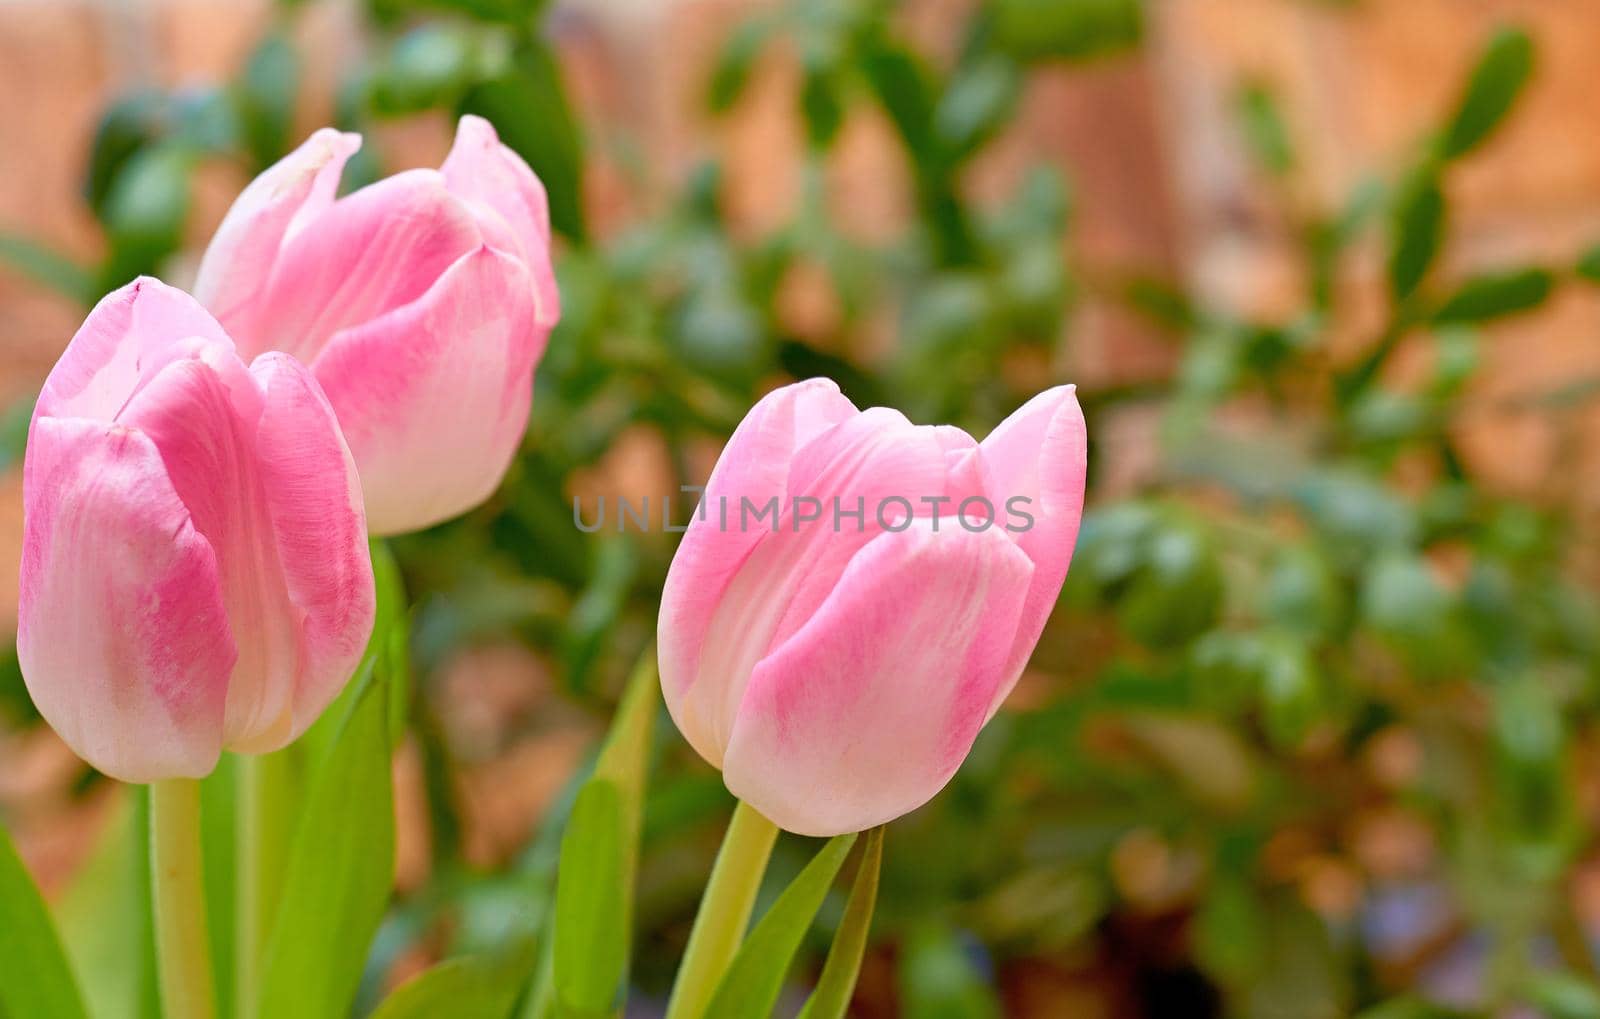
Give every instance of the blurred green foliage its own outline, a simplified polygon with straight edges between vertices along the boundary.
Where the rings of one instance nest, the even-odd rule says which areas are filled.
[[[1450,116],[1397,170],[1362,184],[1338,208],[1310,210],[1289,198],[1297,141],[1265,81],[1239,84],[1239,134],[1286,210],[1307,284],[1299,311],[1265,319],[1200,304],[1156,275],[1095,284],[1171,336],[1177,365],[1169,382],[1080,391],[1097,443],[1119,420],[1159,419],[1161,448],[1132,490],[1102,491],[1110,450],[1095,445],[1090,510],[1063,598],[1016,702],[991,724],[947,792],[888,831],[876,940],[891,946],[900,1014],[917,1017],[1000,1015],[1006,983],[1038,969],[1100,987],[1150,1014],[1449,1016],[1522,1003],[1551,1015],[1599,1015],[1594,959],[1572,909],[1572,868],[1588,850],[1575,757],[1600,708],[1600,604],[1577,563],[1567,508],[1510,499],[1483,485],[1457,446],[1458,424],[1483,408],[1471,388],[1486,324],[1540,307],[1561,287],[1600,283],[1600,246],[1570,266],[1512,264],[1453,278],[1439,264],[1451,232],[1448,177],[1502,126],[1538,64],[1529,36],[1510,27],[1487,40]],[[546,181],[559,234],[564,317],[540,369],[528,443],[496,498],[462,519],[393,543],[415,603],[411,735],[424,761],[434,857],[430,880],[391,909],[363,986],[412,944],[480,948],[546,911],[549,875],[575,783],[520,861],[487,874],[464,863],[456,748],[441,725],[441,671],[462,648],[513,638],[537,651],[570,699],[606,716],[652,627],[673,535],[574,528],[573,486],[640,428],[651,434],[674,481],[685,484],[758,395],[781,378],[832,375],[852,398],[983,432],[1056,375],[1087,280],[1068,256],[1073,196],[1058,167],[1034,166],[999,203],[972,201],[963,174],[1013,124],[1021,97],[1040,70],[1138,47],[1145,14],[1138,0],[989,0],[974,6],[949,57],[920,52],[886,0],[798,0],[760,8],[730,33],[704,79],[708,113],[736,110],[762,60],[793,60],[801,71],[793,112],[807,139],[799,204],[785,224],[757,236],[729,226],[726,168],[712,157],[674,181],[660,211],[601,236],[586,217],[585,168],[613,142],[573,109],[538,0],[367,0],[372,59],[346,70],[339,125],[352,130],[430,110],[482,113]],[[302,59],[291,41],[298,5],[287,2],[234,81],[211,88],[126,94],[105,110],[83,186],[108,242],[101,264],[80,267],[19,237],[0,237],[0,260],[85,303],[136,273],[158,271],[185,245],[195,167],[221,158],[258,171],[290,148]],[[644,818],[634,980],[642,997],[663,993],[729,801],[716,778],[659,720],[659,749]],[[847,122],[871,110],[889,125],[903,155],[912,218],[892,241],[866,243],[835,219],[825,168]],[[1352,357],[1333,350],[1356,321],[1341,286],[1356,251],[1384,251],[1385,317]],[[1355,835],[1366,818],[1408,818],[1423,861],[1412,870],[1376,867]],[[781,307],[782,288],[801,272],[820,278],[836,315],[822,338],[798,332]],[[1481,986],[1462,1012],[1437,1004],[1435,970],[1465,952]],[[1532,403],[1557,416],[1600,389],[1582,380]],[[1400,385],[1390,363],[1402,347],[1427,349],[1429,370]],[[0,463],[16,458],[26,411],[0,418]],[[772,886],[797,872],[808,848],[781,843]],[[0,664],[7,704],[28,711],[11,658]],[[389,169],[370,135],[354,183]],[[830,899],[820,924],[829,935],[844,906]],[[826,936],[807,943],[814,973]]]

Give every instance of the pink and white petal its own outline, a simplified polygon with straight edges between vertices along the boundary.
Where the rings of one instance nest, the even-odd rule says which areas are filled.
[[[1011,534],[1036,567],[1011,660],[1011,678],[991,709],[992,715],[1027,663],[1059,595],[1075,546],[1083,509],[1087,462],[1087,442],[1084,418],[1072,386],[1059,386],[1039,394],[1001,423],[980,445],[990,469],[997,507],[1004,522],[1007,501],[1017,496],[1031,500],[1023,508],[1034,518],[1031,527]]]
[[[333,337],[313,369],[335,411],[357,465],[365,495],[368,525],[375,534],[390,534],[420,529],[470,509],[494,492],[521,442],[530,407],[533,370],[549,335],[534,319],[527,271],[518,258],[482,246],[450,267],[422,299]]]
[[[45,417],[33,421],[28,451],[18,644],[19,661],[30,694],[42,714],[75,752],[108,775],[131,782],[207,775],[221,751],[226,693],[237,653],[225,613],[214,550],[192,524],[151,439],[134,430],[101,422]]]
[[[795,451],[826,430],[859,413],[831,380],[819,378],[781,387],[767,394],[748,412],[726,444],[702,494],[700,511],[691,518],[672,562],[663,590],[658,629],[659,668],[665,700],[679,728],[699,753],[715,763],[722,753],[714,738],[712,721],[720,709],[711,710],[727,693],[726,676],[715,679],[716,689],[694,691],[707,631],[732,581],[769,532],[760,527],[740,528],[738,521],[743,497],[760,506],[773,496],[781,501],[786,495],[790,464]]]
[[[387,178],[340,199],[296,228],[283,247],[268,284],[251,306],[261,313],[221,317],[247,360],[270,350],[280,350],[311,364],[336,333],[398,309],[422,297],[452,264],[482,245],[482,235],[470,210],[449,192],[437,170],[411,170]]]
[[[293,688],[288,732],[239,749],[274,750],[298,737],[316,720],[353,675],[371,634],[375,612],[375,591],[358,475],[330,405],[309,370],[287,355],[271,353],[258,358],[249,371],[259,385],[263,403],[255,434],[255,452],[279,567],[298,628],[298,669]]]
[[[35,416],[78,417],[111,422],[147,378],[176,356],[186,356],[196,340],[232,345],[218,322],[190,295],[150,277],[142,277],[100,299],[74,336],[44,383],[36,405]]]
[[[801,448],[794,457],[780,531],[767,541],[800,546],[793,556],[795,567],[783,583],[788,603],[775,629],[767,633],[767,649],[786,639],[805,623],[829,595],[855,554],[885,528],[904,528],[908,517],[931,517],[938,505],[925,500],[942,496],[946,487],[946,466],[940,433],[933,427],[913,425],[898,411],[875,406],[839,423]],[[808,512],[821,512],[821,520],[795,525],[797,500],[816,500],[805,504]],[[862,522],[840,515],[835,527],[835,499],[843,511],[863,510]],[[932,529],[957,526],[947,513]],[[746,676],[755,659],[746,662]]]
[[[263,744],[280,744],[291,728],[293,696],[301,664],[299,612],[290,600],[267,509],[269,494],[256,454],[256,427],[264,404],[257,386],[236,358],[192,359],[174,361],[152,378],[122,413],[120,421],[148,436],[159,452],[175,492],[191,514],[193,525],[215,551],[223,599],[239,656],[229,683],[223,744],[230,749],[252,749]]]
[[[292,232],[333,203],[344,165],[362,144],[361,135],[321,128],[292,152],[256,177],[233,203],[203,255],[194,286],[194,295],[221,319],[247,327],[241,332],[259,333],[258,318],[272,312],[257,301],[272,274],[283,243]]]
[[[821,836],[861,830],[893,819],[922,805],[945,785],[966,756],[1006,675],[1007,662],[1033,567],[1001,531],[932,530],[925,520],[905,531],[880,534],[851,562],[832,595],[802,629],[758,664],[740,706],[722,768],[728,789],[782,827],[800,834]]]
[[[484,223],[486,241],[521,257],[528,266],[535,285],[538,321],[547,328],[553,327],[561,311],[551,255],[551,232],[546,191],[541,181],[521,157],[500,142],[494,127],[486,120],[473,114],[460,118],[453,147],[440,169],[448,188],[459,197],[504,223],[503,231],[493,224]]]

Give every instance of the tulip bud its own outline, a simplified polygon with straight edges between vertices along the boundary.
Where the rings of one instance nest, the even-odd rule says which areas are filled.
[[[806,835],[829,835],[870,828],[923,805],[949,780],[1023,670],[1062,586],[1081,516],[1086,450],[1083,419],[1070,386],[1034,397],[981,444],[956,427],[914,426],[895,410],[857,410],[829,380],[817,379],[776,390],[752,408],[724,449],[668,573],[660,614],[660,671],[666,702],[677,725],[697,752],[722,770],[729,789],[780,826]]]
[[[360,136],[323,129],[251,183],[235,202],[203,257],[195,292],[250,357],[269,350],[282,350],[309,364],[334,408],[359,469],[370,527],[381,535],[419,529],[465,511],[486,499],[497,487],[520,443],[529,413],[533,372],[559,314],[545,190],[526,163],[499,142],[489,122],[470,115],[460,121],[454,146],[440,170],[408,170],[335,200],[342,166],[361,145]]]
[[[247,367],[224,330],[190,296],[146,277],[108,296],[95,307],[46,380],[34,411],[24,465],[24,536],[17,654],[28,689],[41,713],[77,753],[105,773],[129,781],[202,776],[212,771],[222,748],[263,753],[285,746],[307,728],[339,691],[359,661],[373,624],[375,596],[357,476],[332,410],[308,370],[282,353],[263,354]]]

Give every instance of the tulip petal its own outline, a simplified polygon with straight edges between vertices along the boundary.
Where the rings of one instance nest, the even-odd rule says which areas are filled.
[[[1003,518],[1008,500],[1023,496],[1031,501],[1020,506],[1033,517],[1032,525],[1011,535],[1036,566],[1011,659],[1010,679],[990,710],[993,714],[1027,663],[1059,595],[1075,546],[1082,513],[1087,463],[1087,439],[1084,419],[1072,386],[1058,386],[1037,395],[1000,424],[980,445],[992,474],[993,490]]]
[[[818,378],[778,388],[761,399],[744,418],[724,448],[702,494],[701,509],[688,524],[666,578],[659,615],[658,638],[661,682],[667,705],[683,734],[701,755],[716,763],[722,754],[713,733],[711,705],[725,693],[722,689],[693,691],[700,668],[700,658],[711,621],[730,584],[767,533],[761,526],[739,527],[742,498],[760,506],[769,498],[784,499],[793,452],[836,424],[859,413],[831,380]]]
[[[481,232],[467,207],[450,194],[437,170],[412,170],[389,177],[341,199],[296,226],[281,250],[269,283],[243,316],[218,315],[246,359],[277,349],[310,364],[338,331],[361,324],[419,299],[452,264],[482,244]]]
[[[533,369],[549,335],[535,324],[530,303],[512,296],[530,286],[526,269],[515,257],[484,246],[453,264],[422,299],[334,336],[313,368],[336,413],[360,471],[369,528],[378,535],[420,529],[473,507],[495,491],[520,443],[530,407]]]
[[[361,135],[323,128],[251,182],[230,207],[202,258],[193,289],[194,296],[241,335],[257,335],[264,329],[258,318],[275,310],[256,303],[267,287],[285,239],[333,203],[344,164],[361,146]]]
[[[148,277],[142,277],[101,298],[72,339],[43,386],[35,408],[35,416],[82,417],[108,422],[114,419],[141,385],[172,358],[189,354],[195,340],[232,345],[218,323],[189,294]]]
[[[250,369],[264,397],[255,443],[267,513],[288,598],[299,624],[298,672],[292,693],[289,741],[299,737],[341,691],[357,667],[371,633],[375,614],[375,588],[358,476],[330,405],[307,368],[286,355],[269,353],[257,359]]]
[[[551,231],[546,190],[541,181],[521,157],[500,142],[493,126],[480,116],[468,115],[461,117],[453,147],[440,169],[447,186],[455,196],[488,210],[491,216],[504,222],[504,234],[491,223],[483,223],[487,242],[522,258],[532,274],[537,304],[536,319],[547,329],[553,327],[561,311],[551,257]]]
[[[865,829],[917,808],[940,790],[965,758],[1002,684],[1033,566],[1002,531],[933,530],[921,519],[905,531],[883,533],[859,552],[815,616],[758,664],[741,700],[723,764],[727,788],[785,829],[807,835],[830,835]]]
[[[19,660],[33,703],[75,752],[105,773],[133,783],[175,776],[200,777],[212,771],[222,746],[226,692],[237,653],[225,613],[215,552],[196,528],[168,476],[155,444],[145,435],[114,423],[45,417],[33,421],[25,474],[25,518],[18,642]]]
[[[304,729],[349,676],[371,631],[373,590],[353,473],[334,417],[304,368],[285,355],[265,355],[249,373],[231,352],[211,348],[200,356],[172,361],[141,389],[119,420],[149,436],[159,451],[177,494],[217,556],[222,594],[239,655],[228,686],[224,740],[229,749],[261,753],[283,747]]]

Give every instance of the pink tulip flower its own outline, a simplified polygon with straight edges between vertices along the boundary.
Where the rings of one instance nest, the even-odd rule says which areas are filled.
[[[271,350],[285,351],[309,365],[335,409],[361,476],[369,525],[378,534],[416,530],[465,511],[485,500],[497,487],[521,441],[529,413],[533,372],[559,314],[545,190],[528,165],[502,144],[487,120],[467,115],[441,168],[405,171],[335,200],[343,165],[360,146],[361,137],[324,128],[246,187],[228,214],[203,257],[194,292],[232,335],[246,358]]]
[[[152,279],[141,279],[102,299],[75,336],[44,384],[31,424],[24,468],[24,532],[17,648],[25,682],[40,712],[79,755],[109,775],[131,782],[207,775],[224,749],[261,753],[281,748],[303,732],[337,694],[358,663],[373,626],[375,594],[357,476],[330,405],[306,368],[284,353],[265,353],[247,367],[219,324],[192,297]]]
[[[729,790],[784,829],[819,836],[857,831],[891,820],[925,803],[947,783],[1016,681],[1038,640],[1065,577],[1079,526],[1086,470],[1086,427],[1071,386],[1044,391],[1012,415],[981,444],[957,427],[916,426],[886,407],[859,411],[829,380],[817,379],[777,389],[753,407],[724,449],[671,565],[661,604],[658,642],[662,686],[671,715],[691,745],[723,774]]]

